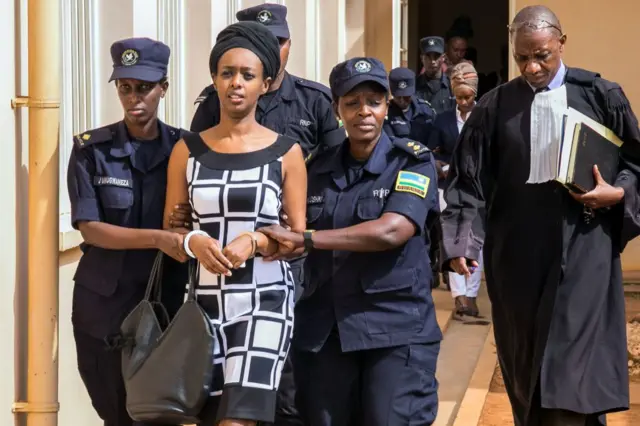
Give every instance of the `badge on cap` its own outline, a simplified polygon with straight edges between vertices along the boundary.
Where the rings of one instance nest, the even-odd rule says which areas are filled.
[[[128,49],[123,52],[123,53],[121,57],[121,61],[122,65],[127,66],[131,66],[136,64],[138,60],[139,56],[138,52],[136,50],[132,49]]]
[[[407,82],[405,81],[400,81],[398,84],[398,88],[400,89],[404,89],[407,88]]]
[[[428,45],[431,46],[435,45],[435,40],[433,39],[429,39],[428,41]]]
[[[261,10],[263,11],[259,12],[256,18],[257,21],[263,24],[265,24],[269,23],[272,19],[272,15],[270,11],[266,10]]]
[[[362,73],[366,73],[370,71],[371,69],[371,65],[368,61],[364,60],[359,60],[361,61],[356,62],[354,66],[355,70],[358,72]]]

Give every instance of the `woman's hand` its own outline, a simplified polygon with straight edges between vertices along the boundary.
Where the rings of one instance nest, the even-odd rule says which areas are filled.
[[[167,231],[159,231],[157,241],[157,248],[169,256],[178,261],[183,263],[188,260],[188,256],[184,250],[183,244],[184,240],[184,235],[183,233]]]
[[[271,226],[258,229],[258,231],[264,234],[268,237],[278,242],[278,250],[265,258],[267,261],[290,257],[294,255],[299,255],[303,253],[304,249],[304,239],[302,234],[296,233],[288,230],[279,225],[271,225]]]
[[[599,172],[597,165],[594,165],[593,172],[596,183],[596,187],[591,191],[584,194],[578,194],[570,191],[571,196],[577,201],[592,209],[598,209],[612,206],[621,202],[624,197],[624,190],[621,188],[613,187],[604,180]]]
[[[253,241],[253,237],[247,233],[239,236],[231,242],[223,249],[222,253],[233,265],[234,269],[240,268],[251,256],[255,254],[254,247],[258,244]]]
[[[450,260],[450,268],[459,275],[463,275],[468,279],[473,271],[474,272],[479,266],[478,262],[474,260],[470,260],[463,257],[459,257]]]
[[[197,259],[205,269],[214,274],[221,275],[231,276],[231,272],[230,269],[233,268],[233,264],[225,256],[222,252],[219,242],[217,240],[205,235],[193,235],[189,240],[189,247]]]
[[[169,216],[169,228],[182,228],[191,229],[192,227],[191,217],[192,211],[191,207],[189,203],[175,205],[172,211]]]

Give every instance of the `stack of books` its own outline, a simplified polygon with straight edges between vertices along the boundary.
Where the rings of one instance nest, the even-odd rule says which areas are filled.
[[[611,130],[587,116],[572,108],[568,108],[567,112],[564,116],[563,130],[558,158],[558,174],[555,180],[562,184],[570,190],[579,193],[585,193],[594,189],[596,185],[593,168],[596,164],[601,175],[606,182],[612,185],[616,178],[618,172],[619,152],[622,142]]]

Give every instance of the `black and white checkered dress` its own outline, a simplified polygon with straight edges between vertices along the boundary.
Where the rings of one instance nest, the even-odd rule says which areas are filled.
[[[231,418],[273,422],[276,397],[281,372],[289,347],[293,326],[293,282],[288,263],[282,261],[266,262],[259,255],[247,261],[244,268],[233,270],[231,277],[217,276],[200,267],[198,285],[196,290],[197,300],[206,311],[217,333],[218,343],[214,355],[214,381],[210,399],[203,414],[203,425],[216,424],[220,419]],[[190,200],[193,210],[193,228],[205,231],[224,246],[243,233],[279,222],[282,194],[282,157],[296,142],[281,135],[271,146],[255,152],[240,154],[217,153],[209,149],[199,135],[194,134],[184,138],[190,151],[187,167],[187,177]]]

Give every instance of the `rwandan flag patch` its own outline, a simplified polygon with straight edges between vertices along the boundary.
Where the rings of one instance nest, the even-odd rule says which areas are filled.
[[[401,192],[407,192],[415,194],[425,199],[430,181],[429,177],[417,173],[405,171],[401,171],[398,175],[395,186],[395,190]]]

